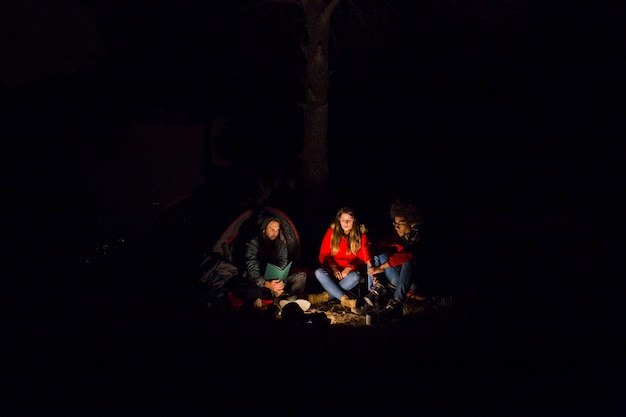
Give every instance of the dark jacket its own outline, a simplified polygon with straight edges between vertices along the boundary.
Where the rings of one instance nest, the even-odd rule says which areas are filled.
[[[260,229],[257,235],[246,244],[244,259],[246,268],[245,275],[259,286],[263,288],[265,280],[263,276],[267,263],[272,263],[283,269],[288,263],[288,249],[285,238],[281,230],[277,239],[273,240],[266,239],[264,231],[271,220],[280,221],[277,217],[267,217],[261,223]]]

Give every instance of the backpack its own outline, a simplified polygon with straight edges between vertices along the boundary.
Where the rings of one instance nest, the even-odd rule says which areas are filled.
[[[236,266],[226,260],[219,254],[215,253],[211,253],[201,262],[197,276],[197,283],[199,286],[201,299],[205,302],[210,303],[226,294],[227,290],[226,285],[232,278],[238,275],[238,270]]]

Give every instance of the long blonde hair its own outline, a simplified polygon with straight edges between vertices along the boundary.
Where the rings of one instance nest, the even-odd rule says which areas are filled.
[[[367,233],[367,229],[357,218],[354,209],[347,207],[342,207],[337,212],[333,221],[330,226],[333,230],[331,241],[331,254],[336,255],[339,250],[339,245],[342,237],[346,237],[348,244],[349,252],[357,256],[362,244],[361,237],[362,234]],[[341,227],[340,218],[343,213],[350,215],[354,220],[353,225],[349,232],[345,233]]]

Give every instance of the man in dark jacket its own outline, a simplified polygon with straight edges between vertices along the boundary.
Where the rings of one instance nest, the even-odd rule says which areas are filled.
[[[245,268],[244,276],[256,284],[262,291],[263,296],[260,298],[269,299],[273,298],[281,300],[297,301],[301,308],[306,311],[310,305],[307,300],[301,299],[306,283],[306,273],[301,271],[289,274],[284,281],[265,279],[264,275],[268,262],[282,269],[289,264],[287,243],[281,230],[281,223],[278,217],[269,216],[261,221],[259,234],[246,243],[244,255]]]

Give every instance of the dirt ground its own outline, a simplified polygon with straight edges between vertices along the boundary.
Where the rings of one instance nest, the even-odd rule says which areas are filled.
[[[322,312],[328,317],[331,325],[338,325],[359,327],[367,325],[365,315],[355,314],[350,309],[345,307],[333,301],[314,305],[306,312],[310,314]],[[423,302],[408,301],[403,308],[403,315],[402,319],[409,320],[420,315],[433,314],[439,315],[451,307],[452,296],[446,297],[434,297]]]
[[[238,311],[228,313],[230,317],[225,320],[223,316],[213,316],[212,321],[228,322],[230,325],[247,327],[252,323],[276,329],[293,328],[307,330],[347,329],[354,333],[360,330],[406,327],[421,327],[416,324],[427,324],[435,326],[447,323],[459,323],[466,322],[472,318],[475,301],[470,293],[451,295],[435,296],[423,301],[408,300],[404,305],[402,316],[384,320],[376,315],[376,310],[370,311],[366,320],[366,314],[355,314],[348,308],[343,306],[335,300],[312,305],[305,313],[294,305],[294,309],[288,310],[286,306],[282,311],[275,306],[271,304],[250,312]]]

